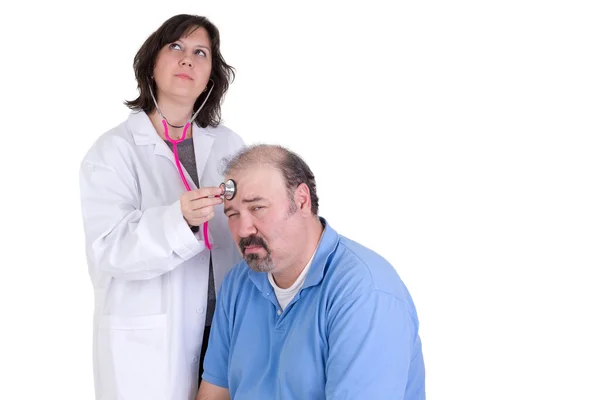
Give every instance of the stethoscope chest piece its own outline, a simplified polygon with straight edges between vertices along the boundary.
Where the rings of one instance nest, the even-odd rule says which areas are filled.
[[[220,189],[221,187],[223,193],[223,197],[227,200],[232,200],[234,197],[236,193],[236,184],[234,180],[233,179],[229,179],[225,182],[220,184]]]

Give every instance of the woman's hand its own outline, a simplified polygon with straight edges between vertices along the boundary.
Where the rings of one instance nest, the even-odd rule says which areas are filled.
[[[190,226],[199,226],[214,217],[214,206],[222,203],[223,201],[221,197],[222,191],[220,187],[204,187],[199,189],[188,191],[181,195],[180,200],[181,210],[184,218]]]

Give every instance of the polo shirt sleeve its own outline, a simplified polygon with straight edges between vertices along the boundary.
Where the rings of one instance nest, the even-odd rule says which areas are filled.
[[[210,333],[208,346],[203,365],[204,370],[202,379],[214,385],[228,389],[228,369],[230,342],[230,338],[229,319],[227,313],[228,308],[227,305],[231,298],[228,282],[231,278],[226,276],[218,295]]]
[[[416,328],[407,306],[403,301],[391,294],[374,290],[342,302],[332,309],[327,323],[329,352],[326,363],[326,396],[327,400],[338,399],[403,399],[407,383]]]

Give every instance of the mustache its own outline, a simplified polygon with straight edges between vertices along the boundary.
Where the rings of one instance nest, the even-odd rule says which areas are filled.
[[[264,248],[269,254],[271,252],[270,251],[266,243],[262,237],[256,235],[252,235],[244,238],[241,238],[238,245],[243,254],[245,249],[245,248],[251,246],[260,246]]]

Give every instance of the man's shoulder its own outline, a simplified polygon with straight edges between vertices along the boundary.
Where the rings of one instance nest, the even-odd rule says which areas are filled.
[[[408,295],[407,290],[397,271],[388,260],[376,252],[361,244],[346,237],[340,235],[339,243],[327,272],[329,282],[341,295],[350,296],[357,296],[375,291],[385,292],[404,301]]]

